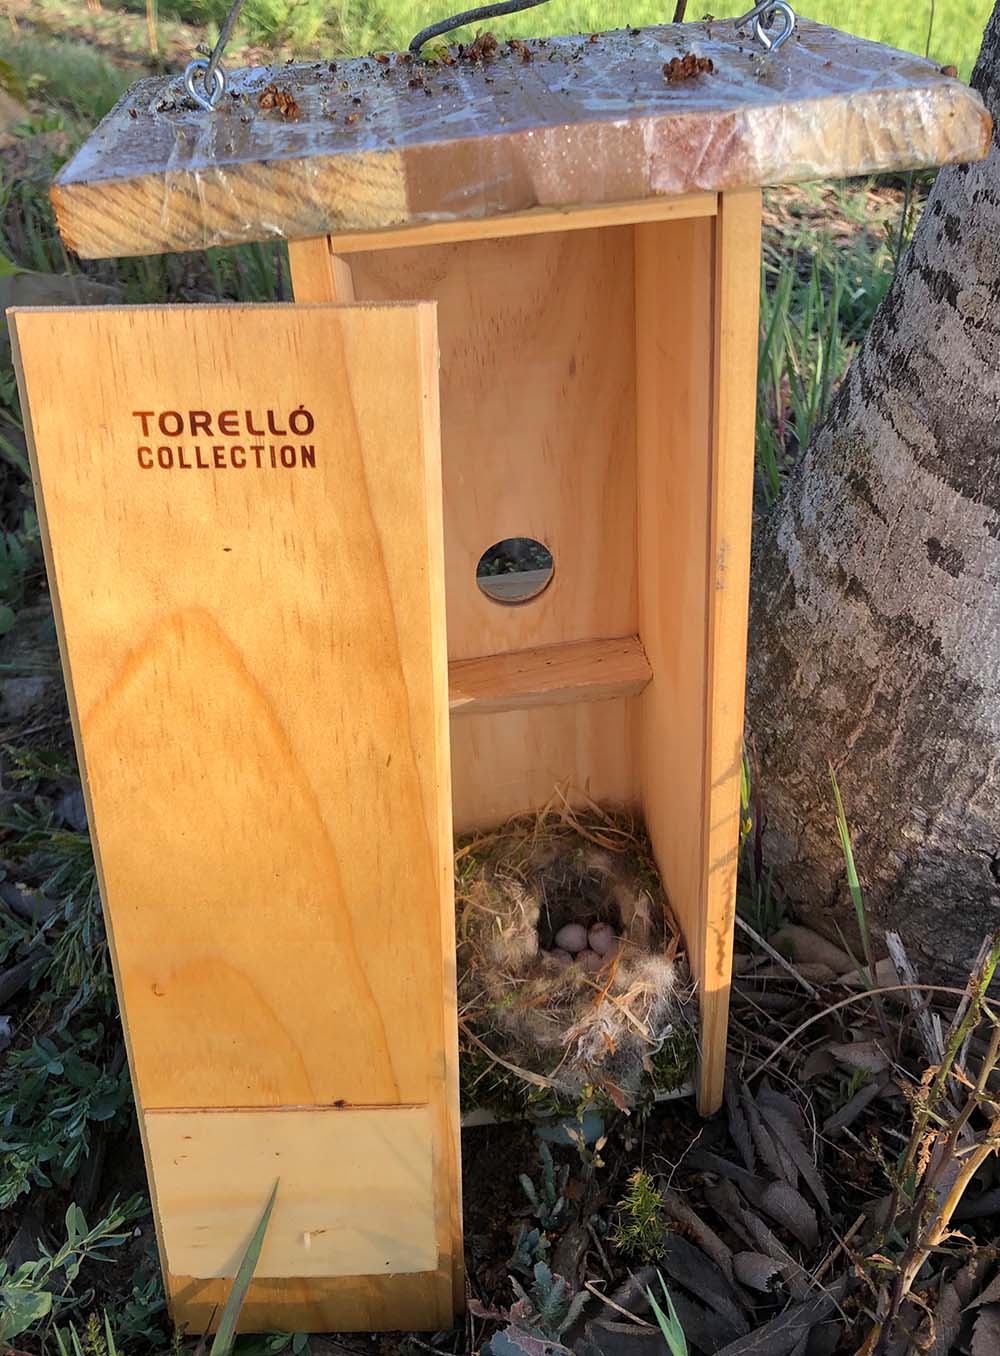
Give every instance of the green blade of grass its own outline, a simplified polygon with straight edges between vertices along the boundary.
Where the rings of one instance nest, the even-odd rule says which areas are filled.
[[[218,1328],[210,1350],[210,1356],[229,1356],[233,1346],[238,1319],[256,1268],[273,1208],[279,1184],[276,1180],[260,1220],[248,1244],[222,1312]]]
[[[846,869],[848,887],[854,908],[866,959],[871,970],[871,961],[867,922],[851,839],[838,782],[832,762],[829,767],[836,808],[836,822]],[[874,983],[874,972],[869,977]]]
[[[855,913],[867,970],[867,985],[873,990],[876,986],[876,977],[874,956],[871,944],[866,911],[855,861],[849,828],[835,771],[831,761],[829,768],[835,803],[837,828],[846,870],[848,887]],[[884,1031],[888,1030],[880,998],[872,996],[880,1027]]]
[[[685,1333],[662,1275],[658,1270],[657,1274],[668,1311],[665,1315],[651,1288],[647,1286],[646,1293],[655,1317],[672,1356],[690,1356]]]

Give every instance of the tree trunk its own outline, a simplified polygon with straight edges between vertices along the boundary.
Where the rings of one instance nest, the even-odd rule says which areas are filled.
[[[941,170],[909,250],[832,407],[754,545],[748,723],[757,748],[766,821],[765,852],[779,882],[812,922],[827,931],[851,918],[827,764],[835,766],[854,836],[862,884],[875,924],[901,930],[926,970],[957,974],[973,959],[984,933],[1000,924],[1000,125],[1000,2],[989,21],[972,81],[994,116],[994,133],[988,160]]]

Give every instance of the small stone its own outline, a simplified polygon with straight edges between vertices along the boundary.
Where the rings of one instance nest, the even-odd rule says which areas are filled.
[[[771,934],[768,941],[796,965],[803,963],[814,963],[827,965],[838,974],[844,974],[854,970],[855,964],[845,950],[804,925],[787,924]]]
[[[573,954],[583,951],[587,946],[587,929],[579,923],[568,923],[559,929],[555,935],[554,942],[556,947]]]

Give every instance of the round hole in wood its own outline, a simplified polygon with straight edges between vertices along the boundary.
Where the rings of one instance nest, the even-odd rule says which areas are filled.
[[[530,537],[513,537],[496,542],[481,555],[476,568],[476,579],[481,591],[494,601],[505,604],[523,603],[541,594],[551,581],[554,571],[553,555],[542,542]]]

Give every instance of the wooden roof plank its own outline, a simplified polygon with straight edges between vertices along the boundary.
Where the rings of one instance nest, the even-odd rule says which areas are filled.
[[[51,193],[67,245],[86,257],[155,253],[275,238],[301,239],[328,233],[384,230],[409,224],[483,219],[535,209],[636,202],[661,196],[928,166],[983,157],[988,147],[991,121],[978,95],[928,61],[801,19],[792,41],[768,55],[730,20],[535,40],[525,61],[520,50],[502,46],[490,61],[431,66],[402,57],[285,65],[233,72],[222,104],[210,114],[188,100],[179,77],[142,80],[125,95],[58,177]],[[712,61],[713,73],[674,83],[663,69],[672,57],[692,51]],[[261,94],[272,83],[290,94],[298,111],[291,118],[261,106]]]

